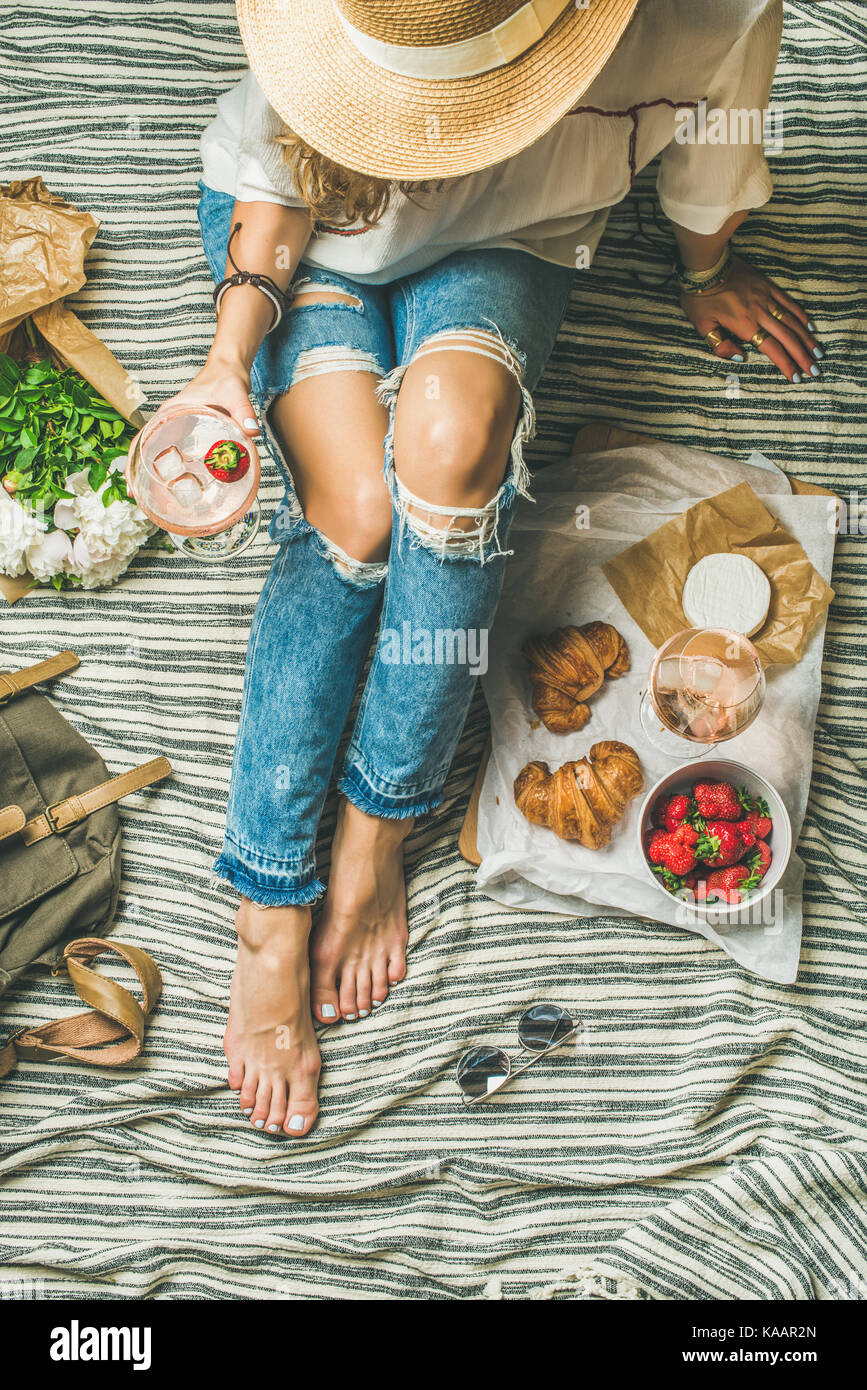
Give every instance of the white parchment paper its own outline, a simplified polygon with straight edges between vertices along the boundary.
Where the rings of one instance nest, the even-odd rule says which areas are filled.
[[[632,800],[608,847],[595,851],[559,840],[550,830],[529,824],[514,805],[513,780],[526,762],[541,758],[553,768],[586,754],[593,742],[614,737],[633,746],[641,759],[647,788],[678,765],[646,741],[637,716],[653,649],[601,572],[601,564],[700,499],[746,480],[802,546],[819,573],[830,582],[835,536],[830,498],[793,495],[786,475],[758,453],[745,465],[677,446],[655,446],[581,455],[538,474],[534,483],[535,504],[522,504],[512,532],[513,556],[491,641],[484,687],[492,724],[492,750],[479,805],[478,846],[482,859],[476,882],[489,896],[505,904],[567,916],[636,915],[697,931],[754,973],[784,984],[796,979],[801,937],[803,862],[794,854],[778,893],[732,920],[710,922],[643,879],[635,830],[643,794]],[[802,825],[811,778],[813,729],[820,695],[824,620],[811,634],[803,660],[795,666],[769,668],[765,706],[748,730],[718,747],[718,755],[749,765],[775,785],[790,812],[795,844]],[[592,700],[590,721],[579,734],[556,735],[535,722],[521,646],[528,636],[596,619],[612,622],[630,645],[631,669],[623,678],[607,682]]]

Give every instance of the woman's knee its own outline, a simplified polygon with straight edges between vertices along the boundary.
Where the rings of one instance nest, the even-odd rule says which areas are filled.
[[[284,452],[302,513],[311,526],[352,559],[368,563],[386,560],[390,544],[392,512],[389,494],[382,475],[383,440],[388,418],[375,396],[376,379],[367,373],[323,374],[297,384],[275,402],[270,420]]]
[[[388,558],[392,528],[392,505],[381,473],[375,479],[366,479],[344,493],[319,496],[312,505],[308,501],[307,518],[313,526],[352,558],[367,563],[384,561]]]
[[[402,382],[396,408],[394,438],[395,471],[405,486],[433,504],[460,507],[485,506],[500,487],[506,469],[521,402],[520,386],[512,373],[497,363],[467,353],[428,353],[411,363]]]

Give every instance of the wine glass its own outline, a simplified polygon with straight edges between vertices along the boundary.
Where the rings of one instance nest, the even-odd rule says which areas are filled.
[[[640,721],[646,737],[658,749],[673,758],[684,760],[703,756],[712,746],[737,736],[757,717],[765,696],[765,678],[759,654],[746,636],[726,628],[686,629],[669,638],[656,652],[649,670],[647,689],[641,694]],[[696,755],[695,744],[706,746]]]
[[[180,402],[167,407],[149,420],[131,443],[126,468],[127,488],[147,517],[167,533],[177,549],[204,562],[221,562],[245,551],[259,530],[260,510],[256,495],[260,478],[260,458],[253,443],[222,407],[205,405],[191,407]]]

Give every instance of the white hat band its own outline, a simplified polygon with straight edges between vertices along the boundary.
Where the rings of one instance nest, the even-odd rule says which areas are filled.
[[[451,80],[474,76],[505,66],[521,56],[548,32],[565,9],[571,6],[576,0],[530,0],[505,20],[490,30],[467,39],[447,44],[417,47],[387,43],[364,33],[353,26],[345,17],[334,0],[335,8],[345,32],[356,49],[378,67],[405,77],[438,80]]]

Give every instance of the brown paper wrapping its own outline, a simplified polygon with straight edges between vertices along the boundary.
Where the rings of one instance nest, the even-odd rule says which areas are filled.
[[[768,619],[752,639],[764,664],[793,664],[801,658],[808,635],[835,595],[810,562],[803,548],[782,526],[746,482],[696,504],[602,566],[603,571],[623,604],[654,646],[659,647],[672,635],[690,626],[682,612],[681,595],[689,571],[704,555],[731,552],[745,555],[759,565],[772,584]]]
[[[40,345],[58,366],[73,366],[117,411],[136,425],[142,423],[139,408],[146,398],[137,382],[127,373],[109,349],[61,300],[81,289],[85,282],[84,258],[99,228],[99,221],[50,192],[39,176],[0,186],[0,350],[18,359],[29,345],[20,324],[29,316],[45,343]],[[29,590],[32,581],[27,574],[14,579],[0,575],[0,591],[10,603]]]

